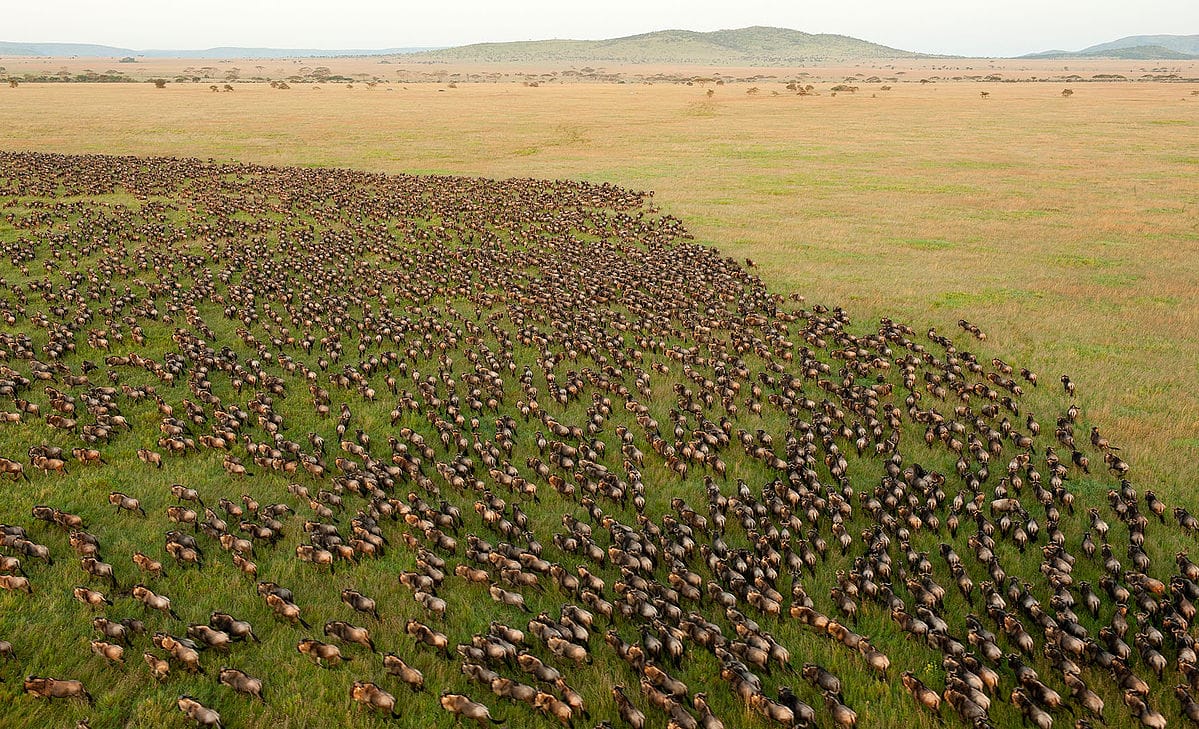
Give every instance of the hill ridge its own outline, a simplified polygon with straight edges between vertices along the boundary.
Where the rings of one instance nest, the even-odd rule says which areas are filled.
[[[1019,57],[1030,59],[1110,58],[1116,58],[1130,60],[1190,60],[1199,59],[1199,34],[1193,35],[1140,35],[1128,36],[1111,41],[1093,45],[1077,51],[1068,51],[1058,49],[1029,54]]]
[[[414,60],[441,62],[523,62],[539,60],[566,62],[608,63],[673,63],[703,65],[751,65],[774,66],[863,58],[916,58],[937,56],[907,51],[839,34],[814,34],[791,29],[766,26],[750,26],[745,28],[704,31],[668,29],[602,40],[552,39],[548,40],[480,43],[412,54]]]
[[[676,28],[598,40],[582,40],[565,38],[504,42],[485,42],[447,48],[323,49],[280,49],[225,46],[202,49],[150,49],[142,50],[97,44],[0,41],[0,56],[75,56],[167,58],[262,58],[408,55],[415,60],[432,62],[465,61],[487,62],[568,61],[591,63],[660,63],[773,66],[861,58],[904,58],[937,57],[894,48],[840,34],[814,34],[792,29],[764,26],[701,32]]]

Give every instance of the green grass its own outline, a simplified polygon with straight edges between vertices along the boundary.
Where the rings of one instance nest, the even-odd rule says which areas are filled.
[[[175,481],[196,488],[211,505],[223,495],[236,501],[243,492],[263,503],[286,502],[298,512],[287,519],[287,538],[277,547],[261,547],[256,557],[261,575],[295,590],[304,615],[318,632],[325,619],[345,619],[370,627],[381,650],[395,650],[424,672],[431,690],[465,690],[493,707],[511,726],[549,727],[549,722],[525,707],[498,702],[484,687],[467,685],[456,666],[419,649],[402,633],[406,617],[422,617],[408,592],[400,587],[394,575],[413,567],[416,558],[399,540],[402,524],[385,524],[392,545],[385,556],[356,566],[338,565],[335,577],[294,559],[307,506],[287,493],[286,483],[297,479],[313,488],[328,485],[303,476],[289,478],[252,465],[255,476],[244,481],[224,475],[220,454],[211,452],[168,458],[162,471],[148,468],[133,456],[138,447],[155,448],[159,416],[152,401],[120,399],[122,413],[136,426],[102,448],[108,464],[90,468],[71,464],[71,476],[58,477],[32,473],[30,482],[8,485],[0,521],[29,527],[31,538],[48,544],[58,560],[53,566],[27,563],[36,592],[32,595],[0,593],[0,635],[17,645],[18,667],[2,666],[5,727],[32,727],[89,717],[94,727],[155,725],[182,728],[174,697],[187,692],[220,710],[230,727],[388,726],[388,721],[354,708],[348,694],[350,682],[373,679],[401,698],[404,726],[450,726],[450,718],[438,708],[433,694],[411,695],[383,672],[378,658],[352,646],[344,651],[355,660],[337,669],[319,669],[295,653],[295,642],[307,632],[276,622],[247,579],[237,573],[210,537],[201,537],[207,558],[203,569],[183,569],[168,563],[166,577],[152,586],[172,598],[183,622],[157,614],[143,616],[141,608],[114,591],[115,606],[103,612],[113,618],[144,617],[150,629],[183,633],[183,622],[203,622],[212,609],[250,620],[263,638],[262,645],[236,645],[228,657],[205,652],[208,676],[179,673],[157,686],[139,661],[146,639],[135,639],[125,667],[107,666],[86,651],[93,613],[70,598],[70,585],[87,582],[71,555],[64,531],[28,518],[33,504],[44,503],[82,515],[125,587],[140,578],[127,558],[135,549],[160,557],[165,510],[172,502],[167,486]],[[407,227],[426,230],[467,221],[466,200],[504,201],[504,190],[521,190],[521,182],[469,194],[443,180],[422,194],[395,196],[342,180],[326,197],[316,218],[306,202],[275,211],[254,211],[245,189],[269,191],[280,173],[251,170],[248,188],[226,177],[213,189],[208,182],[173,189],[169,184],[163,197],[174,225],[257,223],[267,232],[259,250],[269,258],[287,262],[290,250],[278,244],[278,235],[317,223],[319,233],[349,230],[348,226],[376,223],[362,217],[359,207],[343,203],[351,197],[365,210],[419,198],[424,206],[391,220],[387,234],[398,250],[407,250],[426,263],[447,255],[463,242],[451,237],[439,248],[423,251],[400,243],[397,230]],[[897,682],[882,682],[867,675],[862,659],[784,618],[749,613],[791,651],[795,663],[818,661],[845,681],[845,699],[859,714],[863,726],[901,721],[912,726],[932,727],[940,724],[917,708]],[[858,628],[893,659],[895,674],[908,668],[937,688],[945,681],[936,652],[904,637],[883,610],[865,603]],[[484,588],[450,578],[441,594],[449,601],[449,620],[440,628],[463,643],[494,619],[523,627],[525,615],[493,604]],[[595,718],[616,718],[609,691],[617,681],[635,688],[638,677],[594,638],[595,664],[574,669],[563,666],[570,683],[583,693]],[[726,726],[765,727],[719,680],[717,663],[709,652],[694,648],[684,666],[675,672],[695,690],[705,689]],[[704,511],[703,473],[693,469],[685,480],[672,474],[651,454],[645,469],[647,515],[660,522],[676,496]],[[285,377],[288,393],[274,404],[287,423],[287,438],[301,439],[307,431],[320,431],[335,451],[334,420],[317,418],[301,383],[273,364],[267,371]],[[77,703],[47,705],[19,694],[19,677],[26,674],[80,678],[99,702],[94,710]],[[586,520],[586,513],[577,503],[559,497],[543,483],[540,504],[524,503],[550,558],[574,565],[580,558],[560,553],[549,543],[565,512]],[[802,580],[820,608],[833,613],[827,590],[835,584],[835,571],[851,568],[859,533],[872,524],[855,503],[849,533],[855,536],[855,548],[845,557],[831,550],[828,563]],[[78,442],[71,436],[36,422],[0,426],[0,453],[13,457],[41,442],[66,447]],[[1006,288],[945,294],[933,305],[951,309],[954,319],[982,307],[1035,301],[1038,293]],[[384,449],[388,426],[389,398],[370,403],[352,392],[330,388],[335,411],[343,401],[354,411],[353,427],[364,427]],[[220,304],[202,302],[196,312],[213,333],[212,346],[229,346],[243,363],[260,356],[235,333],[242,323],[224,318]],[[267,707],[235,696],[212,677],[214,667],[233,665],[266,680]],[[952,475],[954,458],[941,449],[925,449],[920,426],[904,425],[904,448],[914,463]],[[142,318],[146,347],[133,347],[130,342],[115,351],[131,350],[159,360],[178,347],[170,339],[179,323]],[[663,425],[675,398],[670,384],[682,378],[678,363],[652,355],[672,372],[653,376],[653,397],[641,398]],[[1038,575],[1036,549],[1021,555],[1007,540],[999,539],[998,555],[1009,572],[1034,578],[1034,591],[1043,602],[1050,596]],[[535,255],[557,255],[544,239],[502,216],[491,224],[501,239]],[[1082,505],[1100,504],[1115,481],[1094,464],[1092,475],[1071,474],[1070,486]],[[724,453],[733,479],[745,479],[755,492],[777,474],[734,448]],[[1023,403],[1048,425],[1067,404],[1047,374],[1045,387],[1030,389]],[[1173,530],[1153,528],[1154,537],[1145,543],[1161,577],[1174,551],[1192,541]],[[847,441],[844,448],[858,493],[874,489],[883,473],[877,458],[859,457]],[[354,614],[336,599],[340,587],[353,586],[380,601],[381,623]],[[180,413],[183,398],[193,396],[183,385],[164,387],[145,371],[118,367],[124,385],[154,385]],[[454,376],[460,383],[473,370],[467,351],[504,351],[492,332],[454,356]],[[911,548],[936,553],[938,542],[948,540],[966,557],[968,528],[955,539],[946,533],[914,532]],[[38,246],[29,277],[0,262],[0,273],[12,284],[27,285],[43,275],[50,246]],[[736,419],[737,427],[766,428],[781,442],[787,419],[769,406],[760,420],[745,414]],[[477,494],[456,492],[439,482],[443,493],[467,513],[467,530],[500,541],[473,515],[471,504]],[[797,675],[778,671],[764,678],[768,692],[789,684],[813,706],[820,698]],[[104,495],[121,490],[142,500],[149,517],[113,513]],[[532,610],[555,613],[570,597],[550,586],[545,592],[525,591]],[[1088,672],[1088,681],[1107,701],[1113,726],[1127,726],[1116,693],[1099,675]],[[236,392],[227,373],[210,374],[214,394],[224,402],[246,405],[253,391]],[[607,443],[610,467],[620,447],[612,432],[616,423],[638,428],[618,403],[599,437]],[[589,396],[562,407],[547,400],[545,406],[561,423],[585,422]],[[607,236],[575,232],[594,244],[618,234],[615,211],[599,207],[591,211]],[[518,442],[511,463],[519,465],[537,453],[529,434],[537,427],[518,420]],[[210,250],[208,265],[218,271],[240,251],[242,243],[227,238]],[[65,197],[82,203],[90,219],[114,225],[122,214],[117,208],[99,208],[85,197]],[[165,272],[142,271],[112,281],[144,293],[144,284],[170,278]],[[943,612],[961,631],[960,618],[972,608],[952,589]],[[80,213],[58,214],[28,235],[41,237],[69,222],[80,225]],[[1084,511],[1064,515],[1062,527],[1072,546],[1086,523]],[[1015,726],[1019,717],[1006,702],[997,701],[991,715],[998,726]],[[731,518],[725,538],[731,548],[749,548],[749,534]],[[158,244],[136,243],[119,234],[115,240],[130,261],[138,251],[155,252]],[[1011,355],[988,344],[958,339],[983,359]],[[602,500],[605,511],[624,523],[636,523],[630,507]],[[63,361],[70,367],[107,355],[84,346]],[[427,420],[407,414],[396,427],[413,427],[437,442]],[[514,351],[516,373],[527,364],[537,369],[536,351],[518,347]],[[434,293],[432,303],[470,313],[473,304]],[[136,224],[148,223],[135,196],[108,197],[132,209]],[[1169,394],[1155,391],[1150,382],[1129,392],[1135,403]],[[1075,578],[1097,580],[1098,565],[1080,559]],[[505,376],[505,408],[520,397],[515,376]],[[46,333],[23,322],[5,331],[29,330],[36,347],[46,343]],[[591,565],[611,586],[622,576],[610,566]],[[281,301],[265,292],[255,310],[280,310]],[[1086,416],[1076,429],[1081,440],[1092,422],[1110,432],[1107,422]],[[437,370],[437,360],[418,356],[414,364],[425,375]],[[732,631],[725,619],[709,605],[691,606]],[[481,414],[480,439],[492,438],[491,414]],[[286,354],[315,368],[316,356],[289,349]],[[627,305],[611,305],[608,316],[636,317]],[[635,637],[634,625],[619,620],[615,627],[627,640]],[[875,327],[867,320],[852,324],[852,331],[865,335]],[[752,373],[766,366],[759,356],[745,355]],[[828,394],[809,381],[805,395],[823,399]],[[1038,660],[1041,675],[1057,687],[1053,671]],[[269,336],[261,321],[248,327],[261,340]],[[945,490],[951,498],[962,483],[951,475]],[[976,582],[986,578],[978,563],[968,565]],[[198,253],[200,241],[186,241],[179,250]],[[46,411],[49,401],[38,390],[30,394]],[[903,392],[895,368],[885,378]],[[62,287],[67,266],[50,274]],[[436,459],[448,460],[455,454],[438,446]],[[1142,417],[1144,406],[1114,416]],[[1126,535],[1112,534],[1117,550],[1123,550]],[[536,277],[538,267],[518,266],[519,272]],[[249,274],[243,266],[230,279],[234,284]],[[556,203],[564,216],[572,204],[567,198]],[[1085,356],[1109,356],[1101,344]],[[258,441],[264,432],[252,424],[246,429]],[[352,511],[365,502],[347,493]],[[1171,701],[1154,704],[1173,717]],[[697,558],[690,566],[713,579]],[[498,330],[510,336],[514,330],[503,319]],[[831,541],[827,520],[821,519],[821,534]],[[678,261],[699,251],[681,247]],[[608,537],[597,524],[597,539],[606,546]],[[375,253],[366,261],[387,270]],[[406,300],[390,298],[397,314]],[[1174,447],[1190,452],[1193,443],[1176,443]],[[1093,630],[1106,619],[1084,621]],[[991,463],[1000,468],[1011,451]],[[186,204],[201,199],[193,213]]]
[[[1085,419],[1119,440],[1141,487],[1154,487],[1169,503],[1188,503],[1194,480],[1193,426],[1199,414],[1193,221],[1184,213],[1196,199],[1186,125],[1153,123],[1164,113],[1179,115],[1176,85],[1092,84],[1065,106],[1040,84],[1005,85],[984,108],[973,84],[901,85],[881,99],[768,97],[748,99],[741,84],[719,87],[710,101],[701,88],[593,84],[525,89],[510,84],[465,85],[452,94],[416,85],[409,91],[241,88],[226,97],[175,84],[160,93],[143,85],[52,87],[25,84],[8,92],[21,103],[0,104],[0,148],[187,155],[280,164],[509,177],[571,177],[654,189],[654,203],[683,218],[698,239],[733,257],[752,257],[770,290],[848,308],[860,333],[884,315],[948,334],[963,316],[983,327],[989,341],[968,344],[985,361],[994,356],[1027,364],[1042,375],[1042,387],[1027,394],[1028,406],[1046,424],[1064,407],[1054,392],[1057,374],[1069,373],[1078,384]],[[184,725],[168,703],[180,689],[222,698],[221,709],[235,726],[369,724],[371,717],[351,717],[346,690],[355,672],[303,670],[290,639],[277,641],[262,657],[237,650],[229,661],[248,660],[247,670],[281,670],[293,696],[310,689],[322,708],[310,715],[274,706],[264,710],[215,692],[209,681],[184,679],[161,690],[146,686],[145,668],[131,665],[125,679],[84,657],[48,656],[33,669],[75,671],[114,692],[99,725]],[[238,496],[242,485],[226,481],[208,459],[160,475],[118,465],[95,470],[87,491],[38,477],[2,517],[24,523],[33,502],[56,499],[102,521],[107,536],[130,532],[120,545],[161,539],[162,487],[173,478],[191,479],[201,489]],[[856,679],[847,698],[866,719],[931,726],[898,688]],[[0,690],[18,727],[84,715],[81,707],[41,708],[16,693],[17,668],[0,667],[8,682]],[[861,671],[860,661],[783,625],[777,634],[798,654],[821,662],[845,676]],[[153,524],[113,518],[99,500],[109,487],[154,499]],[[206,574],[220,600],[275,630],[259,601],[241,598],[227,563]],[[63,633],[78,648],[91,629],[72,603],[36,636],[41,643]],[[879,253],[888,239],[970,241],[968,249]],[[549,147],[545,118],[571,118],[590,142]],[[602,688],[615,675],[631,681],[623,666],[609,663],[578,678],[596,685],[587,698],[610,713]],[[896,663],[925,667],[932,654],[893,635],[883,639]],[[56,439],[56,433],[0,427],[0,453],[21,452],[30,439]],[[319,617],[348,617],[323,590],[303,594]],[[719,710],[729,726],[756,722],[722,690]],[[45,571],[59,592],[82,578],[75,564]],[[287,500],[283,480],[267,477],[251,490],[266,500]],[[426,699],[413,701],[412,725],[443,721]],[[365,584],[407,611],[411,606],[387,579]],[[1100,281],[1117,261],[1137,285],[1116,287]],[[1102,498],[1112,481],[1099,476],[1076,484],[1090,497]],[[1186,540],[1167,539],[1149,545],[1157,565]],[[19,618],[17,597],[0,594],[0,621]],[[886,617],[868,612],[862,620],[870,631],[893,631]],[[282,554],[262,567],[302,578]],[[49,529],[38,533],[59,553],[67,550],[64,537]],[[130,408],[143,430],[157,419],[151,408]],[[708,681],[714,665],[700,662],[684,679]],[[503,707],[521,725],[538,721],[520,707]],[[311,423],[297,404],[296,429],[329,426]],[[164,591],[176,598],[184,577],[172,575]],[[830,576],[823,573],[809,592],[825,596]],[[132,578],[132,565],[113,559],[122,578]],[[242,352],[227,328],[216,327],[220,338]],[[1121,697],[1104,692],[1113,720]],[[536,147],[544,151],[520,158],[507,152]],[[750,468],[745,474],[755,486],[767,475]],[[1014,726],[1018,719],[1008,708],[998,724]],[[1090,260],[1079,267],[1054,260],[1058,257]],[[0,218],[0,239],[15,237]],[[1121,241],[1089,250],[1086,241]],[[11,636],[11,622],[0,622],[0,636]],[[290,131],[282,144],[276,134],[284,122]],[[677,486],[698,495],[697,481]],[[383,411],[362,416],[381,423]],[[127,460],[133,447],[116,446]]]

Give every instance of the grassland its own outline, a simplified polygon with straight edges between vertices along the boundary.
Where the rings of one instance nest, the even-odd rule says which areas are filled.
[[[224,95],[181,84],[166,88],[34,85],[0,90],[0,148],[44,151],[183,155],[264,163],[504,177],[569,177],[655,190],[657,203],[683,218],[697,237],[738,258],[751,257],[770,287],[847,308],[859,319],[898,316],[949,331],[960,317],[980,323],[996,353],[1024,359],[1041,372],[1072,375],[1093,418],[1127,438],[1129,459],[1165,493],[1184,493],[1197,476],[1195,434],[1199,429],[1199,292],[1198,154],[1199,104],[1185,84],[1085,84],[1067,100],[1051,85],[900,84],[887,91],[861,83],[858,93],[795,98],[778,85],[762,83],[760,95],[747,96],[747,85],[722,85],[710,99],[699,87],[582,84],[528,88],[516,84],[408,85],[276,89],[250,84]],[[1013,76],[1022,62],[1012,62],[988,69]],[[1132,73],[1133,67],[1107,65],[1089,70]],[[911,75],[930,75],[927,66],[916,66]]]
[[[434,85],[276,90],[253,84],[219,95],[191,86],[25,86],[0,90],[0,148],[62,152],[189,156],[269,164],[500,177],[569,177],[655,190],[655,204],[682,218],[698,240],[739,259],[752,257],[769,289],[844,308],[863,327],[887,317],[953,334],[960,317],[979,324],[989,339],[969,346],[984,357],[999,356],[1040,372],[1043,386],[1028,403],[1049,424],[1064,404],[1055,377],[1065,371],[1077,382],[1085,420],[1119,441],[1141,488],[1154,488],[1171,503],[1192,504],[1199,423],[1199,283],[1195,133],[1199,115],[1186,87],[1168,84],[1079,85],[1067,100],[1056,85],[992,85],[985,101],[974,84],[900,84],[888,92],[864,83],[857,93],[797,97],[772,83],[750,96],[747,84],[716,87],[712,98],[696,87],[624,85]],[[291,635],[279,628],[259,653],[234,653],[250,673],[275,672],[274,681],[291,688],[268,709],[229,700],[200,678],[148,689],[135,668],[114,684],[97,726],[184,726],[169,704],[182,689],[219,702],[233,726],[385,725],[352,709],[345,685],[368,669],[321,672],[296,660]],[[846,693],[865,725],[935,726],[897,686],[855,678]],[[88,631],[75,610],[54,612],[61,597],[38,596],[38,666],[67,668],[95,681],[108,681],[97,659],[56,656],[49,636]],[[167,584],[172,595],[207,595],[269,626],[269,612],[237,586],[231,570],[215,567],[200,575],[174,573]],[[390,576],[411,559],[398,551],[376,570],[372,564],[343,576],[389,601],[396,612],[385,623],[386,649],[409,647],[397,637],[401,613],[415,610]],[[114,485],[140,490],[150,512],[160,514],[170,499],[150,485],[104,469],[78,477],[85,488],[70,506],[97,520],[113,518],[92,502]],[[935,654],[896,635],[884,613],[866,612],[861,628],[932,683]],[[285,553],[261,559],[264,570],[283,583],[305,584],[300,599],[324,619],[344,611]],[[862,670],[861,662],[793,627],[769,623],[799,656],[817,660],[845,677]],[[229,490],[215,455],[170,462],[160,481],[183,481],[211,491]],[[492,618],[512,618],[478,594],[452,592],[452,613],[478,612],[451,637],[462,639]],[[611,713],[603,693],[623,668],[601,663],[574,673],[594,707]],[[19,698],[16,726],[68,725],[87,711],[74,705],[57,713]],[[723,691],[716,704],[729,726],[765,726]],[[130,525],[112,552],[124,555],[161,531],[122,517]],[[14,487],[15,514],[58,492],[37,477],[35,487]],[[433,684],[461,687],[461,679],[429,656],[417,657]],[[427,702],[415,704],[403,726],[449,725]],[[1187,541],[1173,537],[1147,546],[1159,565]],[[699,686],[716,667],[706,655],[683,675]],[[4,629],[20,625],[18,596],[4,596]],[[515,726],[550,726],[529,712],[506,706]],[[1079,486],[1094,501],[1114,482],[1098,477]],[[251,489],[276,498],[286,479],[269,477]],[[60,565],[52,575],[56,584],[79,578],[75,565]],[[1034,570],[1035,561],[1005,546],[1004,559]],[[1001,727],[1019,722],[1009,706],[996,709]],[[386,406],[365,412],[369,426],[384,422]],[[531,598],[535,609],[553,609],[557,595]],[[812,591],[826,594],[833,576],[823,573]],[[183,617],[203,620],[203,599]],[[151,404],[131,415],[152,422]],[[115,455],[127,460],[135,444],[126,442]],[[1085,522],[1081,515],[1070,522],[1075,538]]]

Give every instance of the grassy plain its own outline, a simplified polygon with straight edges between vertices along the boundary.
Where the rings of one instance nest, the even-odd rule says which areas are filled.
[[[1074,96],[1062,98],[1060,84],[900,83],[883,92],[876,83],[834,96],[823,83],[819,96],[796,97],[777,83],[761,82],[755,96],[747,83],[704,88],[658,84],[487,84],[294,87],[283,92],[262,84],[239,84],[234,93],[211,93],[205,85],[24,85],[0,90],[0,148],[42,151],[178,155],[267,163],[503,177],[569,177],[655,190],[658,205],[683,218],[697,238],[739,258],[751,257],[768,286],[848,309],[859,320],[888,316],[949,332],[961,317],[977,323],[990,335],[984,353],[1027,361],[1050,387],[1063,372],[1073,376],[1090,418],[1124,442],[1127,458],[1151,485],[1168,494],[1184,493],[1199,475],[1199,192],[1199,100],[1188,83],[1073,83]],[[1061,62],[954,62],[956,68],[1016,75],[1064,68]],[[1085,72],[1133,74],[1162,62],[1090,62]],[[924,61],[890,69],[917,78],[951,72]]]
[[[40,85],[0,88],[0,148],[57,152],[188,156],[264,163],[505,177],[570,177],[656,190],[656,204],[682,218],[698,239],[740,259],[749,256],[770,288],[848,310],[859,323],[889,317],[967,340],[955,326],[959,318],[977,323],[989,336],[971,350],[1033,367],[1049,389],[1065,371],[1076,381],[1086,424],[1098,424],[1123,450],[1140,489],[1155,488],[1167,501],[1188,504],[1199,451],[1199,189],[1199,101],[1181,84],[1075,84],[1072,98],[1060,97],[1061,84],[902,83],[887,91],[863,83],[857,92],[796,97],[776,82],[715,87],[711,99],[702,88],[670,85],[434,84],[276,89],[246,83],[231,93],[210,93],[205,85]],[[261,651],[236,651],[240,666],[290,689],[267,708],[231,700],[202,678],[147,689],[140,665],[112,684],[94,658],[56,656],[47,635],[88,631],[77,610],[54,612],[63,596],[35,595],[40,653],[23,660],[107,684],[108,699],[95,726],[184,726],[170,702],[183,689],[219,701],[232,726],[385,726],[354,711],[344,695],[347,679],[368,676],[364,665],[323,673],[296,661],[290,634],[277,629]],[[846,693],[866,726],[935,726],[897,686],[854,679]],[[167,594],[216,594],[212,601],[269,626],[269,614],[246,590],[219,583],[231,573],[216,567],[197,577],[173,570]],[[358,567],[345,577],[392,602],[383,634],[396,633],[411,599],[395,587],[393,573],[410,565],[410,556],[397,549],[379,566]],[[262,559],[263,569],[283,584],[301,585],[300,601],[322,618],[347,617],[286,553]],[[873,609],[862,622],[888,652],[934,676],[933,653],[898,636],[886,616]],[[778,629],[796,655],[818,661],[845,677],[861,670],[861,663],[792,626]],[[226,488],[217,456],[171,461],[160,479],[194,484],[205,492]],[[15,702],[9,720],[27,727],[84,716],[84,708],[47,709],[31,701]],[[617,674],[601,663],[578,672],[593,705],[611,713],[604,693]],[[464,685],[449,669],[395,637],[385,645],[415,655],[434,687]],[[477,624],[505,616],[479,594],[452,593],[451,614],[472,613]],[[129,533],[114,540],[112,554],[123,556],[161,533],[131,520]],[[765,726],[721,690],[717,709],[731,726]],[[421,702],[401,726],[449,726],[448,718]],[[1047,427],[1064,398],[1041,391],[1028,399]],[[20,515],[51,491],[36,483],[17,492]],[[169,500],[158,485],[140,494],[151,514],[161,515]],[[711,675],[716,665],[705,657],[683,675],[695,686]],[[550,726],[526,711],[503,705],[514,726]],[[99,494],[110,485],[111,469],[79,477]],[[1175,544],[1147,544],[1156,563],[1165,565]],[[62,505],[100,518],[95,497]],[[81,579],[70,559],[53,572],[58,581]],[[268,476],[254,491],[280,493],[285,479]],[[1015,725],[1016,713],[997,701],[1000,726]],[[534,596],[534,609],[552,609],[559,595]],[[202,603],[181,610],[186,620],[203,620]],[[150,405],[130,414],[144,422],[154,417]],[[1121,721],[1119,695],[1103,695]],[[1003,555],[1034,570],[1035,558]],[[455,626],[455,641],[469,636],[466,624]],[[112,456],[129,460],[133,442]]]

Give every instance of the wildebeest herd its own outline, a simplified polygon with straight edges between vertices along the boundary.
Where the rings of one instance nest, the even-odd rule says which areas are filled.
[[[0,673],[4,726],[53,724],[34,698],[63,701],[93,726],[123,724],[138,711],[170,710],[179,725],[220,726],[337,716],[343,721],[585,727],[889,726],[900,716],[958,726],[1165,726],[1168,718],[1199,723],[1199,660],[1192,635],[1199,569],[1181,549],[1199,533],[1197,518],[1135,480],[1115,438],[1088,424],[1072,380],[1038,388],[1036,373],[968,351],[986,335],[966,320],[957,339],[884,319],[872,328],[854,324],[845,311],[770,292],[748,268],[690,240],[680,221],[654,208],[645,194],[582,182],[416,177],[180,160],[0,153],[0,474]]]

